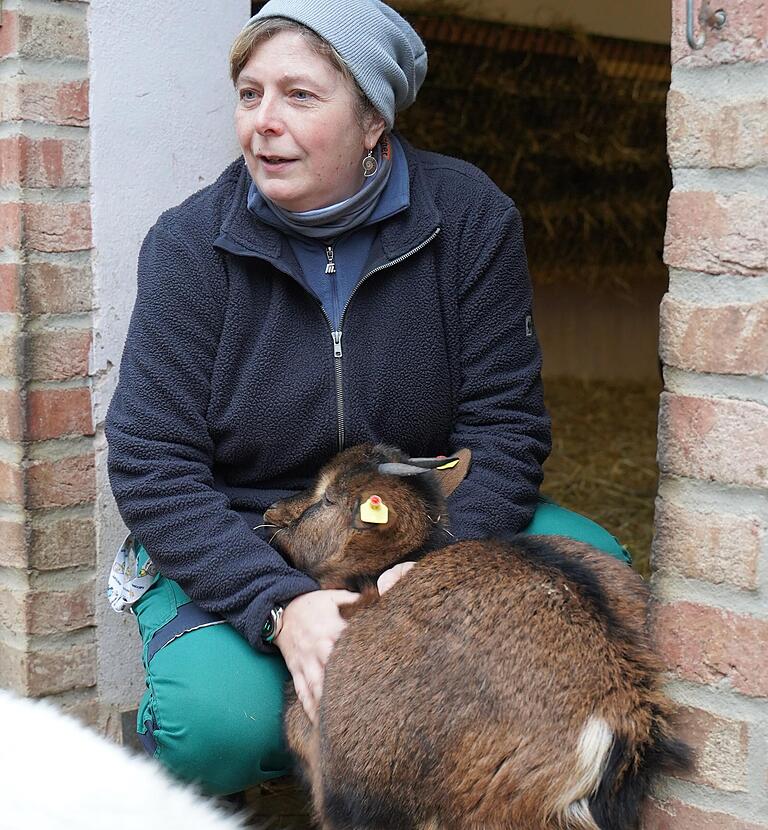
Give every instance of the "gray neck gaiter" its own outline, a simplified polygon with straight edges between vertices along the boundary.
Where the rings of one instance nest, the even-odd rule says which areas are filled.
[[[343,201],[323,208],[302,212],[292,212],[281,208],[261,193],[261,198],[278,220],[283,229],[296,235],[315,239],[330,240],[338,237],[355,227],[362,225],[372,214],[387,183],[392,169],[392,150],[389,140],[386,136],[381,139],[374,152],[378,165],[376,173],[371,177],[365,180],[363,185],[354,195]],[[253,202],[255,187],[252,181],[248,201],[250,207]]]

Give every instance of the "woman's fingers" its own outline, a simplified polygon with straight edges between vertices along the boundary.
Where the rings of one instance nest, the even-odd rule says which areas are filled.
[[[329,590],[325,592],[333,599],[337,606],[342,605],[349,604],[359,599],[360,594],[344,590]]]
[[[324,662],[316,659],[304,663],[301,679],[302,693],[299,697],[306,712],[311,721],[315,723],[322,693],[324,676]]]
[[[388,590],[406,573],[416,564],[410,561],[395,565],[382,573],[377,581],[377,588],[381,596]]]
[[[322,590],[298,596],[287,605],[283,615],[283,629],[274,641],[282,653],[293,679],[297,695],[310,719],[315,723],[323,686],[324,669],[336,642],[346,625],[339,612],[339,606],[357,601],[359,594],[343,590]]]
[[[312,712],[307,712],[311,720],[315,721],[316,714],[322,694],[324,674],[324,666],[318,662],[313,662],[308,667],[305,676],[308,686],[309,700]]]
[[[305,712],[312,722],[316,723],[316,705],[313,700],[307,683],[303,675],[295,672],[292,677],[297,696]]]

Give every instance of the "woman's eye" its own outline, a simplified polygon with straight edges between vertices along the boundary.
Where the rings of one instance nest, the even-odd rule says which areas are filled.
[[[255,100],[257,96],[255,90],[249,89],[241,89],[239,92],[239,97],[241,101],[250,102]]]
[[[305,90],[296,90],[292,93],[294,98],[300,101],[307,101],[311,100],[314,96],[309,92]]]

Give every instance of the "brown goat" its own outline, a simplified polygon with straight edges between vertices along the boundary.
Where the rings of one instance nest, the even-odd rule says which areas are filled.
[[[274,541],[286,558],[328,588],[363,590],[361,600],[343,610],[349,621],[327,665],[317,727],[313,727],[295,696],[290,696],[285,715],[287,739],[310,784],[317,817],[324,830],[469,830],[629,830],[638,826],[640,806],[654,772],[687,764],[687,749],[672,737],[669,725],[670,705],[659,689],[659,666],[649,647],[645,627],[647,593],[643,582],[628,566],[586,545],[560,537],[517,537],[512,541],[453,541],[447,529],[445,498],[465,475],[470,455],[463,450],[454,469],[430,471],[447,460],[410,459],[392,447],[364,445],[343,452],[322,470],[314,489],[271,507],[264,519],[279,528]],[[392,564],[414,558],[419,563],[380,598],[374,587],[377,576]]]

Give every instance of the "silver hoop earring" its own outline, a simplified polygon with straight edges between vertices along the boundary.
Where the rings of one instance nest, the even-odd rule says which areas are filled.
[[[364,177],[372,177],[377,171],[378,167],[378,163],[376,159],[373,155],[373,149],[371,149],[363,160],[362,163]]]

